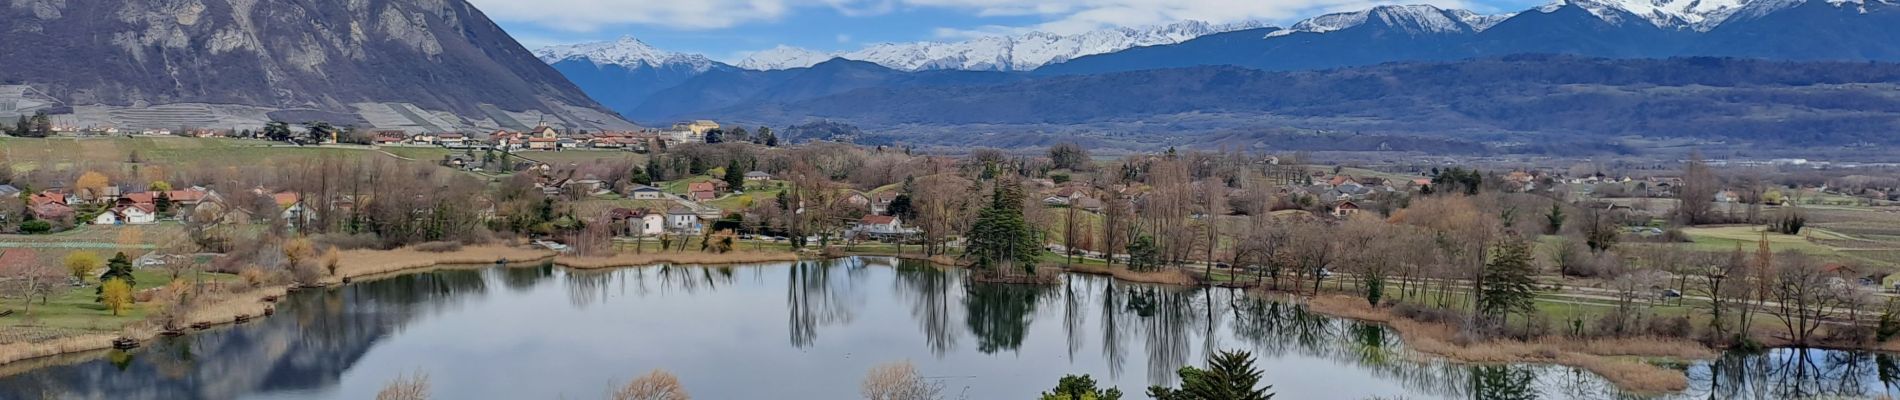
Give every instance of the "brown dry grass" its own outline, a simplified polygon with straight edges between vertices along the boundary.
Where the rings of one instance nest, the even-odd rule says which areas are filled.
[[[1362,299],[1335,295],[1310,299],[1309,306],[1312,310],[1329,315],[1385,324],[1396,330],[1409,348],[1420,353],[1433,355],[1461,362],[1480,363],[1516,363],[1521,362],[1552,363],[1582,368],[1597,374],[1624,390],[1641,393],[1658,393],[1684,390],[1688,385],[1688,379],[1682,372],[1639,361],[1615,357],[1670,357],[1682,359],[1704,359],[1716,357],[1717,353],[1698,343],[1678,339],[1643,338],[1572,340],[1561,338],[1548,338],[1532,342],[1499,340],[1463,345],[1456,344],[1457,328],[1444,324],[1420,322],[1396,316],[1386,310],[1370,308]]]
[[[13,343],[0,345],[0,364],[70,353],[90,351],[111,348],[112,342],[119,336],[102,334],[90,334],[78,336],[68,337],[30,343]]]
[[[340,263],[337,274],[326,279],[326,283],[335,283],[343,277],[351,278],[386,274],[410,270],[431,268],[444,265],[473,264],[491,264],[501,260],[513,262],[540,260],[553,256],[552,252],[534,249],[499,245],[468,246],[452,252],[431,252],[408,248],[392,250],[353,250],[341,252],[339,259]]]
[[[1067,272],[1085,274],[1111,276],[1119,280],[1142,283],[1180,285],[1193,285],[1198,282],[1186,273],[1178,269],[1169,268],[1158,271],[1148,272],[1138,272],[1123,268],[1117,268],[1077,264],[1067,268]]]
[[[676,264],[701,265],[756,263],[798,261],[798,254],[789,252],[751,251],[737,251],[721,254],[696,252],[623,254],[607,257],[560,256],[555,258],[554,263],[564,267],[576,269],[595,269],[633,267],[660,264]]]

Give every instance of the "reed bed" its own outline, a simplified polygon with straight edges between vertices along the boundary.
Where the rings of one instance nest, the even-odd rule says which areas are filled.
[[[1706,359],[1718,356],[1713,350],[1693,341],[1647,337],[1607,339],[1584,339],[1546,338],[1531,342],[1503,339],[1458,345],[1460,332],[1456,327],[1446,324],[1421,322],[1397,316],[1386,310],[1370,307],[1363,299],[1334,295],[1310,299],[1309,309],[1328,315],[1384,324],[1396,330],[1408,348],[1416,352],[1467,363],[1550,363],[1586,369],[1602,377],[1623,390],[1640,393],[1660,393],[1684,390],[1688,387],[1688,378],[1681,372],[1626,357],[1670,357],[1684,359]]]
[[[559,256],[554,258],[554,263],[563,267],[577,269],[600,269],[644,266],[658,264],[714,265],[798,261],[797,253],[785,252],[736,251],[722,254],[697,252],[622,254],[606,257]]]
[[[1074,265],[1067,268],[1066,272],[1095,275],[1110,276],[1119,280],[1141,283],[1177,285],[1193,285],[1197,283],[1195,279],[1179,269],[1169,268],[1158,271],[1144,272],[1133,271],[1125,268],[1115,268],[1102,266],[1082,265]]]

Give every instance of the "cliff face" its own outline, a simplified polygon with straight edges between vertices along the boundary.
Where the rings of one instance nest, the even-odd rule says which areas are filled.
[[[5,0],[0,10],[0,83],[56,100],[42,107],[59,113],[70,107],[74,124],[176,124],[167,128],[210,121],[213,126],[254,122],[258,119],[322,119],[382,128],[448,130],[521,127],[541,122],[583,129],[609,129],[630,127],[530,53],[465,0]],[[34,101],[0,101],[0,116],[33,112]]]

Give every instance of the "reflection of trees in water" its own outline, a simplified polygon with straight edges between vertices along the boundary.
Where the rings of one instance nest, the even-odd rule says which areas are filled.
[[[977,341],[977,350],[985,354],[991,354],[1001,351],[1013,351],[1020,347],[1027,333],[1042,298],[1052,293],[1052,289],[1039,285],[991,284],[970,282],[965,285],[964,303],[966,324]]]
[[[344,371],[357,362],[378,341],[422,316],[441,312],[485,293],[488,288],[481,271],[442,271],[401,276],[332,289],[300,292],[286,297],[278,306],[279,316],[233,327],[221,328],[176,338],[162,338],[137,351],[103,353],[88,361],[34,370],[0,379],[0,399],[78,398],[143,399],[227,399],[253,393],[308,391],[336,385]]]
[[[565,272],[562,282],[568,302],[572,306],[578,309],[583,309],[596,304],[603,304],[610,295],[609,289],[614,279],[620,273],[615,271],[581,270],[570,269]]]
[[[1118,289],[1114,284],[1114,280],[1103,280],[1100,291],[1103,295],[1100,302],[1101,316],[1101,325],[1103,330],[1102,343],[1104,359],[1108,364],[1111,379],[1119,379],[1125,360],[1125,352],[1123,338],[1121,333],[1123,308],[1121,304],[1127,297],[1118,295]]]
[[[1191,336],[1201,331],[1198,327],[1207,322],[1197,307],[1196,299],[1200,289],[1179,290],[1150,287],[1130,288],[1130,302],[1145,329],[1149,382],[1165,385],[1174,385],[1176,377],[1175,371],[1188,364]]]
[[[906,297],[925,337],[926,344],[934,355],[941,357],[956,347],[958,339],[949,291],[958,284],[958,277],[952,273],[935,267],[914,262],[900,262],[896,268],[896,286],[900,295]]]
[[[1530,369],[1506,365],[1483,365],[1471,367],[1471,398],[1478,400],[1530,400],[1539,398],[1539,394],[1534,383],[1536,376]]]
[[[1083,325],[1086,321],[1085,311],[1089,308],[1084,306],[1088,301],[1085,289],[1079,289],[1076,280],[1078,275],[1068,275],[1068,284],[1063,286],[1063,325],[1068,359],[1073,360],[1085,342],[1086,329]]]
[[[1688,371],[1692,384],[1690,397],[1733,399],[1776,399],[1787,398],[1895,396],[1897,392],[1897,361],[1894,355],[1862,352],[1809,349],[1777,349],[1757,354],[1729,353],[1712,362],[1691,366]]]
[[[554,266],[550,263],[544,263],[535,266],[527,267],[519,267],[499,268],[494,270],[506,287],[512,291],[519,293],[525,293],[543,281],[553,276]]]
[[[839,260],[799,262],[787,269],[790,275],[788,281],[787,304],[789,311],[789,328],[790,344],[803,349],[816,341],[818,328],[835,324],[850,322],[854,315],[847,298],[850,282],[833,282],[838,278],[852,279],[851,273],[838,274],[839,271],[849,269],[854,266]]]

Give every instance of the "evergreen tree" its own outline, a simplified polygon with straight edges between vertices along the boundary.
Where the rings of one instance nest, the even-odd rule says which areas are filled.
[[[21,115],[10,133],[15,136],[26,137],[30,135],[32,126],[28,116],[24,115]]]
[[[31,120],[31,132],[28,136],[41,138],[50,137],[52,134],[52,125],[49,117],[44,110],[35,112]]]
[[[1148,395],[1158,400],[1266,400],[1274,397],[1271,385],[1261,385],[1262,372],[1254,366],[1254,360],[1249,353],[1242,351],[1223,351],[1209,359],[1206,370],[1190,366],[1181,368],[1177,373],[1181,380],[1181,387],[1177,389],[1152,385],[1148,390]]]
[[[996,184],[991,203],[980,211],[967,236],[969,243],[964,255],[979,270],[993,271],[1014,265],[1022,268],[1027,273],[1032,273],[1041,250],[1039,234],[1023,219],[1021,188],[1012,182],[1002,181]]]
[[[1129,255],[1129,269],[1140,272],[1152,271],[1158,268],[1160,263],[1158,248],[1152,236],[1142,235],[1137,237],[1128,244],[1126,250]]]
[[[636,166],[631,169],[630,176],[631,182],[643,185],[653,185],[653,178],[647,174],[645,169]]]
[[[887,215],[896,216],[906,219],[914,219],[915,213],[910,195],[906,194],[900,194],[895,197],[887,207]]]
[[[1478,312],[1484,315],[1507,316],[1511,314],[1531,311],[1536,291],[1534,256],[1528,242],[1513,235],[1503,241],[1495,251],[1482,272]]]
[[[712,144],[722,143],[724,140],[723,136],[724,132],[718,129],[714,129],[707,131],[704,137],[705,143]]]
[[[730,161],[724,172],[723,180],[727,183],[732,190],[741,191],[745,188],[745,173],[737,159]]]
[[[700,175],[706,173],[708,168],[700,157],[690,157],[688,169],[689,174],[694,175]]]
[[[128,255],[122,252],[119,252],[107,262],[107,271],[100,278],[102,283],[107,281],[116,279],[122,282],[129,287],[136,287],[136,280],[132,273],[133,272],[132,263]],[[104,285],[95,289],[95,295],[100,296],[94,300],[97,302],[104,302]]]
[[[1566,216],[1561,203],[1554,203],[1546,216],[1547,222],[1547,226],[1546,233],[1554,235],[1560,233],[1566,221]]]
[[[273,141],[289,141],[292,137],[292,133],[287,123],[278,121],[273,121],[266,124],[263,133],[266,139]]]
[[[779,141],[776,135],[767,127],[760,127],[758,135],[760,137],[759,142],[768,147],[776,147],[779,145]]]
[[[1068,375],[1061,378],[1057,386],[1052,390],[1041,394],[1038,400],[1120,400],[1123,394],[1119,389],[1113,387],[1105,389],[1099,388],[1096,381],[1089,375]]]

